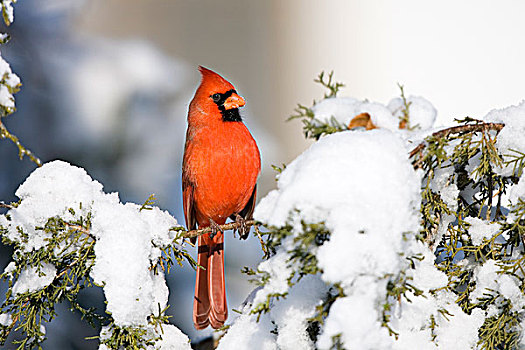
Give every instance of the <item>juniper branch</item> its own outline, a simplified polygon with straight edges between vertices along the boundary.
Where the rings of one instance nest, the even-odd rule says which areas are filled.
[[[444,138],[451,134],[458,134],[468,132],[476,132],[493,130],[499,132],[506,125],[502,123],[478,123],[476,124],[462,125],[448,128],[434,132],[431,136],[432,138],[439,139]],[[413,163],[415,169],[417,169],[421,166],[422,152],[425,147],[428,144],[424,141],[414,148],[409,154],[409,158],[411,158],[418,154],[419,154],[419,158]]]
[[[18,137],[9,132],[2,122],[0,117],[0,139],[8,139],[14,143],[18,147],[19,159],[23,159],[24,156],[27,155],[31,161],[35,163],[39,167],[43,166],[41,160],[37,157],[36,157],[34,153],[22,145],[19,140]]]
[[[6,328],[0,337],[0,345],[3,345],[5,341],[11,332],[18,321],[20,316],[20,314],[19,314],[14,317],[9,326],[9,327]],[[25,308],[29,302],[30,301],[26,301],[22,306],[22,308]]]

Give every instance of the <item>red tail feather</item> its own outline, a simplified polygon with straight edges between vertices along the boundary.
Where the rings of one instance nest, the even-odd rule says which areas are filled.
[[[195,288],[195,292],[193,312],[193,320],[195,328],[199,330],[206,328],[209,324],[209,319],[210,305],[208,295],[208,279],[207,275],[208,267],[208,251],[199,251],[197,261],[200,266],[197,270]],[[199,247],[206,247],[204,239],[201,235],[198,239]]]
[[[228,313],[225,286],[224,267],[224,253],[223,244],[224,238],[222,233],[218,233],[215,240],[207,240],[202,236],[199,237],[199,241],[198,264],[206,270],[199,268],[197,272],[193,312],[193,321],[196,329],[203,329],[210,325],[215,329],[222,327],[227,318]]]

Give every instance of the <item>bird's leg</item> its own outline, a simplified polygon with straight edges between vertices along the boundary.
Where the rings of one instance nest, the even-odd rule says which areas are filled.
[[[210,236],[211,239],[213,239],[217,233],[221,231],[221,229],[219,225],[211,219],[209,219],[211,231]]]
[[[246,220],[242,216],[237,213],[235,221],[238,226],[237,230],[239,234],[240,239],[245,239],[247,238],[249,233],[249,229],[246,225]]]

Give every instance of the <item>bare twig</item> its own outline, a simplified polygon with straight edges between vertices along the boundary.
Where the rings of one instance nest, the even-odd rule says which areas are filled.
[[[474,132],[494,130],[498,132],[506,125],[502,123],[479,123],[475,124],[463,125],[452,127],[435,132],[431,136],[435,138],[442,138],[446,137],[451,134],[456,134],[468,132]],[[411,158],[418,154],[420,156],[413,164],[416,169],[421,166],[422,152],[428,143],[422,142],[412,150],[409,154],[409,158]]]
[[[11,205],[3,203],[4,202],[0,202],[0,208],[14,209],[15,207]]]
[[[436,218],[435,218],[437,222],[431,229],[429,235],[423,240],[432,251],[434,246],[437,233],[439,229],[441,217],[441,213],[440,212],[436,212]]]
[[[265,257],[266,256],[268,255],[268,252],[266,246],[262,237],[260,233],[259,229],[257,225],[254,225],[255,232],[259,240],[262,249]]]
[[[22,145],[17,137],[9,132],[5,126],[2,122],[0,117],[0,139],[8,139],[15,144],[18,149],[19,157],[20,161],[24,156],[28,156],[31,161],[35,163],[39,167],[43,166],[41,160],[31,151]]]
[[[209,233],[212,231],[211,227],[206,227],[204,228],[195,230],[187,231],[183,231],[182,229],[181,233],[184,232],[180,237],[183,238],[192,238],[197,237],[201,235]],[[235,229],[239,228],[242,224],[235,222],[231,222],[231,223],[220,225],[218,225],[218,228],[222,231]],[[248,227],[256,225],[256,221],[254,220],[248,220],[244,222],[244,226]]]
[[[89,231],[89,230],[82,226],[77,224],[72,224],[68,222],[65,222],[66,227],[67,226],[71,229],[75,231],[81,232],[93,238],[94,238]]]

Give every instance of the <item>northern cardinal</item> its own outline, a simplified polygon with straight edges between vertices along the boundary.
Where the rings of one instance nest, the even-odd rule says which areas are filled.
[[[246,238],[247,234],[243,221],[251,218],[255,206],[257,177],[260,171],[260,157],[258,148],[254,139],[242,121],[238,108],[244,106],[245,102],[232,85],[218,74],[201,66],[202,80],[189,106],[188,117],[188,125],[183,162],[182,177],[183,202],[186,225],[189,230],[211,226],[212,232],[198,237],[198,264],[204,268],[197,268],[193,314],[193,321],[196,329],[203,329],[210,325],[215,329],[220,328],[227,319],[228,312],[225,288],[224,265],[224,236],[218,225],[222,225],[229,217],[240,223],[239,231],[241,238]]]

